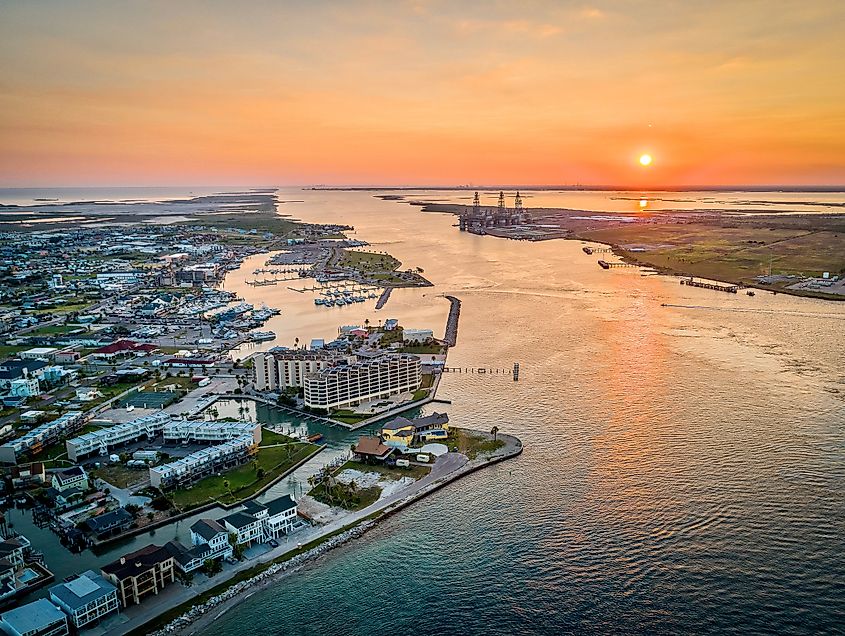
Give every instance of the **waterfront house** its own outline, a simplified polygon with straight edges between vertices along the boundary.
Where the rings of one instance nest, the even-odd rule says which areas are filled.
[[[384,462],[394,449],[382,443],[380,437],[361,436],[353,451],[354,454],[358,460],[366,462],[375,462],[377,463]]]
[[[204,558],[226,558],[231,557],[233,552],[232,547],[229,542],[229,530],[216,520],[210,519],[201,519],[191,526],[191,534],[192,542],[195,547],[203,549]]]
[[[283,534],[287,534],[292,531],[297,515],[297,504],[288,494],[266,503],[267,516],[266,521],[266,533],[269,538],[276,538]]]
[[[78,488],[83,491],[88,489],[88,478],[86,473],[82,467],[78,466],[74,466],[59,472],[53,473],[51,481],[52,488],[61,493],[72,488]]]
[[[71,623],[78,629],[96,622],[103,617],[119,610],[119,605],[117,588],[104,578],[93,571],[89,570],[71,580],[50,588],[50,600],[67,614]]]
[[[236,544],[246,544],[250,545],[254,542],[260,542],[264,540],[264,519],[255,517],[245,512],[236,512],[225,517],[221,520],[227,531],[236,535]]]
[[[449,431],[449,416],[444,413],[434,413],[428,416],[411,420],[400,416],[383,425],[381,435],[386,445],[397,447],[408,447],[417,442],[447,438]]]
[[[143,598],[150,594],[158,594],[168,583],[172,583],[175,579],[175,559],[168,549],[163,546],[151,545],[126,555],[102,568],[102,575],[117,587],[121,604],[125,608],[132,604],[140,604]]]
[[[103,537],[109,534],[123,531],[129,528],[135,522],[133,517],[125,508],[120,508],[89,519],[85,523],[91,532],[98,537]]]
[[[16,576],[17,568],[12,562],[5,558],[0,558],[0,601],[1,601],[15,594],[17,590],[17,583]]]
[[[10,472],[11,481],[14,488],[21,488],[35,482],[42,483],[46,482],[46,470],[43,462],[35,462],[30,464],[12,466]]]
[[[9,636],[64,636],[70,633],[66,615],[57,607],[47,599],[40,599],[30,603],[5,612],[0,617],[0,625]]]

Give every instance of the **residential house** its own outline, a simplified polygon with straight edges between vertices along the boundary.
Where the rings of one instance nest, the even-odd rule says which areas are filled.
[[[38,370],[49,365],[48,361],[41,360],[18,360],[10,359],[0,362],[0,389],[8,389],[12,381],[17,379],[26,378],[33,374]]]
[[[384,444],[379,437],[361,436],[352,453],[360,460],[367,462],[384,462],[395,449]]]
[[[74,466],[59,472],[52,474],[51,485],[60,493],[71,488],[78,488],[83,491],[89,488],[88,477],[82,466]]]
[[[33,377],[27,378],[20,378],[11,381],[9,387],[10,395],[16,397],[20,397],[24,398],[36,396],[40,393],[40,384],[37,378]]]
[[[267,510],[266,527],[267,529],[266,533],[269,538],[275,538],[281,535],[290,533],[293,529],[297,516],[297,504],[288,494],[264,504]]]
[[[10,470],[11,481],[14,488],[21,488],[35,482],[42,483],[46,482],[46,470],[43,462],[33,462],[35,463],[12,466]]]
[[[386,445],[400,448],[411,446],[415,443],[447,438],[449,431],[449,416],[444,413],[435,413],[431,415],[411,420],[400,416],[383,425],[381,431],[381,436]]]
[[[209,560],[214,560],[231,557],[233,553],[233,548],[229,542],[229,530],[217,521],[212,519],[203,519],[191,525],[192,547],[188,548],[175,541],[168,542],[167,546],[176,559],[177,565],[184,572],[191,572],[200,568]]]
[[[137,551],[126,555],[102,568],[102,575],[117,587],[120,601],[124,608],[132,604],[140,604],[143,598],[150,594],[158,594],[168,583],[172,583],[175,579],[175,559],[165,546],[150,545]]]
[[[75,578],[50,588],[50,600],[67,614],[72,624],[78,629],[82,628],[98,621],[103,617],[119,610],[119,605],[117,588],[103,577],[89,569]]]
[[[57,607],[47,599],[39,599],[30,603],[5,612],[0,617],[0,625],[9,636],[64,636],[70,633],[66,615]]]
[[[227,531],[236,535],[235,543],[239,545],[244,544],[250,545],[254,542],[260,542],[264,541],[264,519],[255,517],[245,512],[235,512],[225,517],[221,520]]]
[[[125,508],[120,508],[89,519],[85,523],[91,532],[97,536],[102,537],[109,534],[122,531],[127,529],[135,522],[133,517]]]

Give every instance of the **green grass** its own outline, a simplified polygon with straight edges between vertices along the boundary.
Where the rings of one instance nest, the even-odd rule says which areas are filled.
[[[463,429],[452,428],[445,443],[449,448],[450,451],[462,453],[471,459],[475,458],[480,454],[489,454],[504,446],[504,441],[498,439],[494,441],[483,436],[473,434]]]
[[[340,266],[355,269],[364,272],[391,272],[397,269],[401,264],[399,260],[389,255],[357,251],[345,250],[343,255],[337,264]]]
[[[178,489],[171,493],[174,505],[184,511],[215,501],[226,504],[231,504],[250,497],[263,487],[314,452],[317,446],[306,443],[294,443],[289,457],[287,447],[274,447],[270,448],[260,447],[255,459],[259,467],[264,469],[266,475],[259,480],[252,462],[236,468],[220,476],[208,476],[187,489]],[[228,480],[229,490],[223,484]]]
[[[431,469],[427,466],[422,466],[412,465],[406,468],[396,467],[392,467],[382,464],[368,464],[354,460],[350,460],[344,464],[334,473],[337,474],[347,469],[365,472],[377,473],[385,476],[390,479],[398,480],[404,477],[411,477],[417,480],[429,474]]]
[[[65,334],[82,329],[85,329],[77,325],[58,324],[56,325],[47,325],[38,328],[29,333],[29,335],[54,335]]]
[[[332,489],[335,493],[333,498],[329,496],[324,485],[321,484],[311,490],[308,494],[316,500],[327,505],[339,507],[351,511],[357,511],[363,509],[377,501],[382,491],[380,487],[374,486],[363,488],[359,488],[352,493],[348,487],[340,483]]]
[[[332,419],[349,424],[355,424],[372,416],[371,415],[363,414],[359,414],[350,410],[342,409],[333,412],[329,417]]]
[[[18,346],[0,345],[0,358],[13,357],[19,352],[30,348],[32,347],[27,346]]]
[[[147,468],[131,468],[121,464],[108,464],[98,469],[88,471],[92,477],[101,479],[119,488],[125,488],[144,480],[149,474]]]
[[[262,428],[262,440],[260,444],[261,447],[293,442],[296,442],[293,438],[276,432],[266,428]]]
[[[412,400],[415,401],[421,400],[427,397],[430,392],[426,389],[419,389],[414,392]]]

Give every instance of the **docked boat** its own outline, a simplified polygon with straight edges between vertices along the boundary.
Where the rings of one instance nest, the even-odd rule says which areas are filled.
[[[272,331],[254,331],[249,334],[251,340],[257,342],[273,340],[276,338],[276,334]]]
[[[318,433],[307,436],[307,440],[308,442],[313,443],[317,442],[323,439],[323,435],[319,433]]]

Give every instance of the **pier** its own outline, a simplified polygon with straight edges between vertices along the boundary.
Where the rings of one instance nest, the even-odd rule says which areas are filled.
[[[691,276],[689,279],[681,279],[679,284],[695,287],[719,291],[736,294],[741,287],[734,285],[722,285],[711,283],[707,283],[699,281],[695,281]]]
[[[608,253],[612,252],[612,248],[608,247],[594,248],[584,246],[582,249],[587,255],[591,255],[595,253]]]
[[[444,339],[447,345],[451,347],[456,345],[458,332],[458,325],[460,314],[461,300],[453,296],[444,296],[450,301],[451,305],[447,321]]]
[[[637,265],[623,262],[608,262],[600,259],[597,264],[604,269],[620,268],[631,267],[638,267]]]
[[[375,306],[375,310],[381,309],[388,301],[393,289],[392,287],[388,287],[383,290]]]

